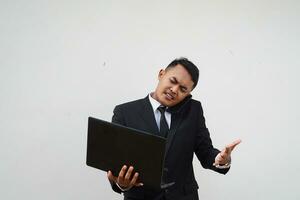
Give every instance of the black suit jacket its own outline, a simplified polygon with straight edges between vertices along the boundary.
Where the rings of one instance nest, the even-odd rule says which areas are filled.
[[[179,200],[184,199],[194,200],[198,200],[198,192],[197,194],[198,185],[195,179],[193,167],[192,163],[194,154],[194,152],[203,167],[225,174],[230,169],[218,169],[213,166],[214,161],[216,156],[220,151],[214,148],[207,128],[205,124],[201,102],[194,100],[189,96],[179,104],[167,110],[171,113],[171,123],[170,132],[168,133],[165,160],[163,178],[163,182],[168,183],[175,182],[175,184],[165,189],[155,191],[145,186],[132,188],[128,191],[124,192],[125,199],[161,199],[163,195],[164,199]],[[158,134],[159,130],[156,123],[152,107],[148,96],[145,98],[130,102],[116,106],[114,110],[114,114],[112,118],[112,122],[138,129],[154,134]],[[112,187],[114,191],[121,193],[121,191],[117,186],[113,184]],[[152,158],[144,158],[148,159]]]

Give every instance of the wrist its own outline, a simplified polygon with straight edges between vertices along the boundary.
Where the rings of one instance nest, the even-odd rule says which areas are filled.
[[[119,189],[123,192],[127,192],[126,191],[130,190],[131,187],[127,187],[127,188],[120,186],[116,181],[115,183]]]
[[[221,153],[220,153],[216,156],[215,161],[215,162],[214,166],[219,169],[225,169],[230,168],[231,164],[231,159],[230,155],[227,159],[222,158]]]

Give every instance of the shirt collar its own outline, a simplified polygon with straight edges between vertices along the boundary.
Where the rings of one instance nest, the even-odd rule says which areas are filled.
[[[149,100],[154,112],[158,109],[158,107],[162,106],[161,105],[158,101],[151,96],[151,92],[148,96],[149,98]]]
[[[192,95],[190,95],[186,97],[183,101],[172,107],[167,107],[167,112],[172,113],[180,112],[183,108],[190,100],[192,97]],[[161,104],[155,99],[150,95],[152,94],[151,92],[148,96],[149,100],[154,112],[154,114],[160,105],[161,107]]]

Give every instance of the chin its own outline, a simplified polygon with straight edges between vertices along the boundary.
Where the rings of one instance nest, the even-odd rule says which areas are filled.
[[[158,102],[159,101],[162,105],[169,107],[171,107],[177,104],[179,102],[175,102],[177,101],[167,99],[163,93],[159,98]]]
[[[162,102],[163,105],[168,107],[172,107],[172,106],[176,105],[176,102],[166,100]]]

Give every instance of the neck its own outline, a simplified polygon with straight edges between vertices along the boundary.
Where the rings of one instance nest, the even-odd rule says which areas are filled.
[[[150,93],[150,96],[154,99],[159,102],[159,101],[155,92],[151,92],[153,93]]]

